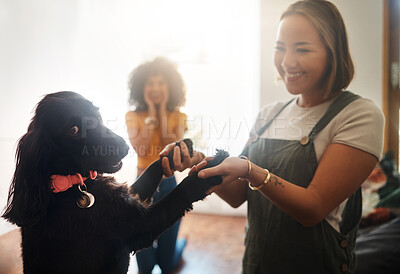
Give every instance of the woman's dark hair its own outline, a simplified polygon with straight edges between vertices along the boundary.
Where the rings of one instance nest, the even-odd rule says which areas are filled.
[[[168,85],[169,93],[169,98],[167,104],[168,111],[173,111],[185,104],[186,100],[186,89],[181,74],[179,73],[175,64],[167,59],[162,57],[157,57],[152,61],[141,64],[130,73],[128,84],[130,92],[129,103],[136,107],[136,111],[142,111],[147,110],[147,105],[144,100],[144,89],[146,82],[150,76],[162,75],[165,79]]]
[[[293,3],[282,15],[281,18],[282,21],[285,17],[295,14],[302,15],[309,19],[316,28],[319,33],[322,40],[326,47],[328,54],[328,62],[330,66],[325,84],[325,94],[326,96],[332,92],[337,92],[346,88],[350,83],[354,75],[354,67],[349,49],[347,34],[345,25],[342,17],[335,5],[328,1],[322,0],[304,0]]]

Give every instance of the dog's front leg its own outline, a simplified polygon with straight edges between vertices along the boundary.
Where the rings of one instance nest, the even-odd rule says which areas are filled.
[[[152,205],[143,213],[141,222],[140,223],[140,232],[135,235],[135,241],[132,241],[133,249],[136,251],[147,247],[164,231],[170,227],[183,216],[186,212],[191,210],[193,202],[204,199],[207,195],[208,190],[213,186],[220,184],[223,179],[219,176],[203,179],[198,178],[196,173],[185,178],[179,185],[160,201]]]
[[[218,185],[222,182],[222,177],[218,176],[202,179],[197,176],[198,172],[195,172],[185,178],[181,183],[162,199],[158,202],[145,209],[141,214],[141,220],[137,224],[135,233],[131,237],[130,241],[132,250],[135,251],[148,247],[160,234],[171,226],[185,214],[186,212],[191,210],[193,202],[204,199],[207,195],[211,187]],[[221,163],[228,156],[227,152],[220,150],[217,154],[214,159],[207,163],[206,168],[215,166]]]
[[[138,194],[141,201],[149,201],[152,197],[154,193],[157,189],[161,181],[163,174],[162,163],[160,159],[151,164],[142,174],[131,187],[130,192],[134,194]]]

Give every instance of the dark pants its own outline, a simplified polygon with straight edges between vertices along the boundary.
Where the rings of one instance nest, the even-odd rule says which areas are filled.
[[[184,239],[176,241],[180,224],[180,220],[167,230],[162,233],[158,240],[153,243],[153,246],[136,253],[136,257],[139,271],[142,274],[150,273],[157,263],[163,272],[169,272],[175,269],[179,265],[186,242]],[[160,200],[174,188],[177,184],[174,176],[163,179],[159,187],[159,191],[154,194],[153,199],[154,203]]]

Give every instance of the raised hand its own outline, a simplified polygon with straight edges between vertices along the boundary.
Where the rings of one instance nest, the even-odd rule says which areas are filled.
[[[144,92],[144,100],[148,107],[149,112],[155,111],[155,105],[152,99],[151,100],[150,91],[149,89],[145,89]]]
[[[163,149],[159,155],[162,159],[162,165],[164,172],[165,176],[172,176],[175,170],[182,171],[191,167],[196,164],[202,161],[205,157],[203,153],[194,150],[190,151],[190,150],[185,142],[186,138],[184,141],[180,141],[178,147],[177,143],[173,143],[169,144]],[[170,154],[171,151],[173,151],[173,156],[168,158],[165,157]]]
[[[211,157],[207,158],[196,166],[192,168],[191,173],[198,171],[199,178],[206,178],[219,175],[223,177],[223,183],[232,181],[237,179],[241,177],[245,177],[248,173],[248,165],[247,160],[242,159],[237,157],[231,157],[227,158],[220,164],[216,166],[209,168],[205,168],[208,161],[212,161],[214,159]]]

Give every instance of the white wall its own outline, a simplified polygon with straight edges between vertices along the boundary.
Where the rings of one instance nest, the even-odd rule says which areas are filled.
[[[347,28],[351,53],[356,71],[355,77],[348,89],[364,97],[372,99],[377,105],[381,107],[382,101],[382,22],[382,1],[370,0],[332,0],[342,14]],[[286,100],[291,97],[284,88],[283,83],[276,83],[276,74],[272,59],[277,26],[278,26],[280,16],[291,3],[296,2],[291,0],[262,0],[261,5],[262,15],[261,20],[262,24],[261,35],[261,91],[260,104],[264,105],[277,100]]]

